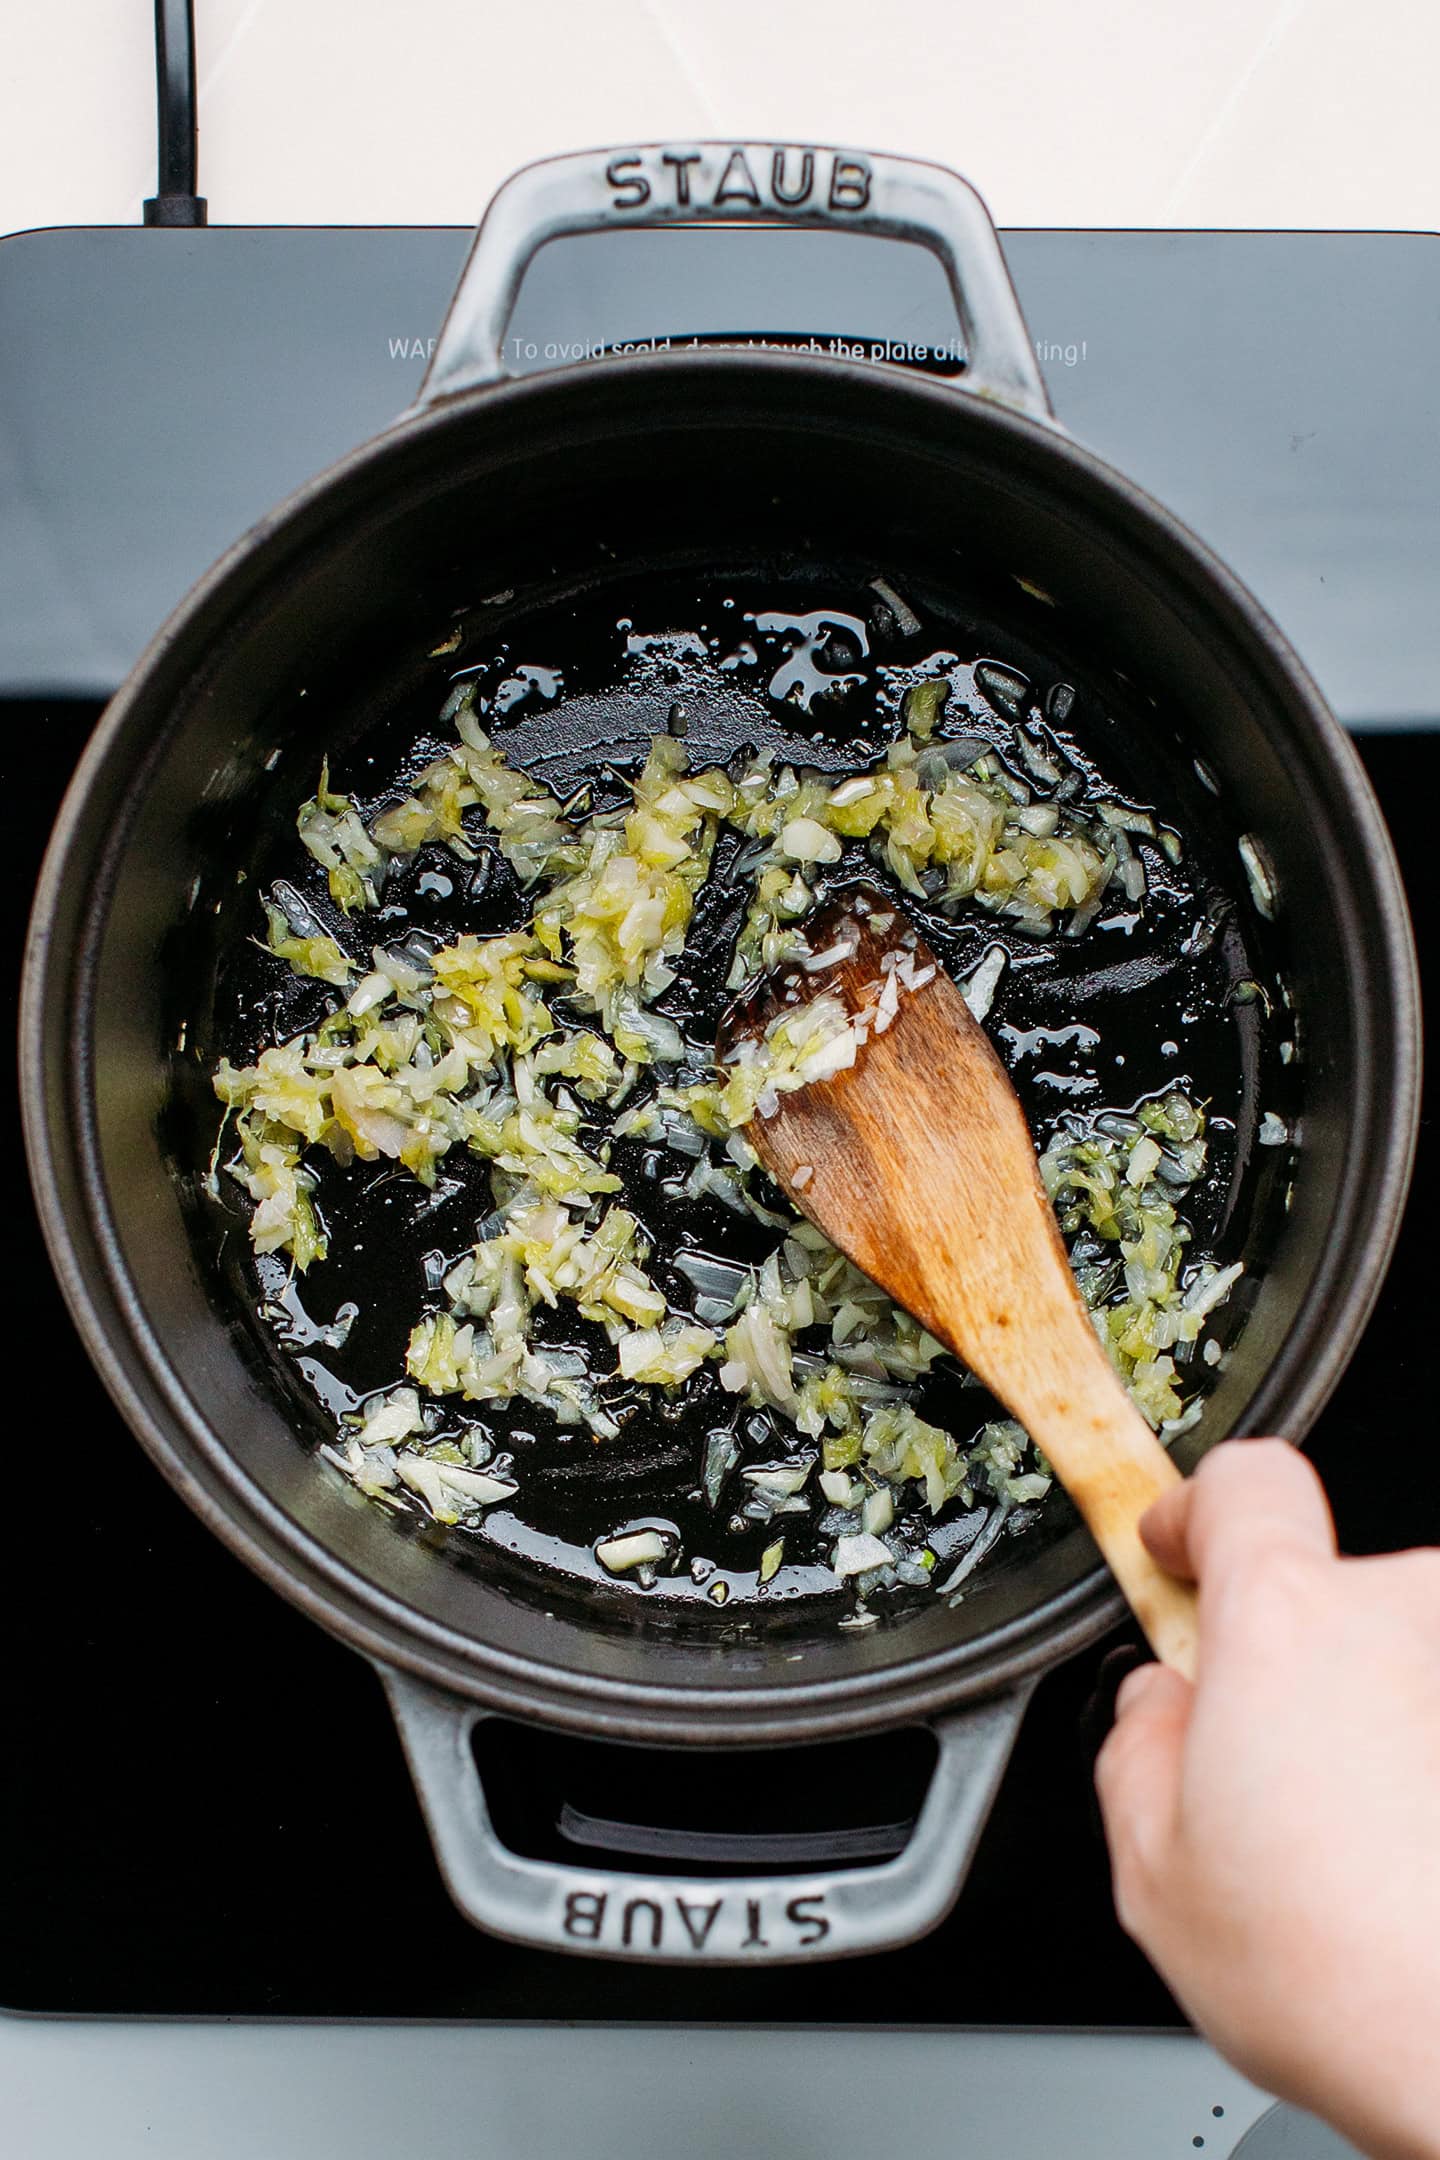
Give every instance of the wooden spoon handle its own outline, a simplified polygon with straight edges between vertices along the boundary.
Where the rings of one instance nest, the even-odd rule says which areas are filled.
[[[1141,1541],[1138,1524],[1149,1505],[1182,1479],[1180,1471],[1131,1402],[1085,1321],[1086,1343],[1078,1342],[1066,1369],[1062,1400],[1044,1389],[1021,1415],[1070,1495],[1136,1615],[1157,1657],[1187,1678],[1195,1679],[1198,1630],[1197,1591],[1161,1568]]]
[[[1170,1480],[1160,1480],[1138,1498],[1121,1501],[1104,1496],[1098,1506],[1082,1506],[1081,1513],[1159,1660],[1193,1682],[1197,1672],[1198,1604],[1195,1587],[1172,1576],[1157,1563],[1140,1540],[1138,1518]]]
[[[1126,1586],[1129,1601],[1141,1618],[1147,1639],[1159,1660],[1193,1683],[1198,1671],[1198,1599],[1194,1586],[1180,1581],[1166,1572],[1146,1553],[1136,1578]]]

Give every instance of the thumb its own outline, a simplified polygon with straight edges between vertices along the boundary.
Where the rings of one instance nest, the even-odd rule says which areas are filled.
[[[1177,1819],[1183,1750],[1194,1694],[1192,1685],[1168,1667],[1149,1663],[1128,1676],[1117,1696],[1117,1720],[1096,1761],[1096,1785],[1123,1918],[1137,1876],[1152,1878],[1164,1872],[1165,1857]]]

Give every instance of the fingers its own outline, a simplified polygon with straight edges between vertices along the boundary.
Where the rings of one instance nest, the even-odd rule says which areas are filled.
[[[1140,1525],[1143,1541],[1159,1564],[1183,1579],[1203,1581],[1209,1572],[1252,1554],[1282,1549],[1333,1558],[1336,1548],[1334,1526],[1323,1488],[1313,1468],[1297,1450],[1280,1439],[1226,1442],[1207,1454],[1193,1477],[1172,1488],[1148,1510]]]
[[[1192,1685],[1168,1668],[1149,1663],[1127,1676],[1118,1693],[1116,1721],[1096,1763],[1096,1785],[1124,1918],[1127,1901],[1133,1913],[1133,1884],[1137,1870],[1149,1875],[1163,1871],[1163,1855],[1173,1833],[1177,1815],[1182,1753],[1194,1694]]]
[[[1187,1529],[1190,1506],[1195,1488],[1194,1478],[1188,1478],[1168,1488],[1148,1509],[1139,1524],[1142,1541],[1160,1566],[1183,1581],[1195,1579],[1187,1548]]]

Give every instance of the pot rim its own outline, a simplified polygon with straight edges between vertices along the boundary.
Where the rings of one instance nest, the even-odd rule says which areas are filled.
[[[82,827],[86,807],[165,665],[197,634],[211,651],[223,626],[276,571],[276,561],[347,488],[374,482],[418,440],[483,423],[512,426],[588,388],[593,409],[622,382],[641,401],[658,371],[693,376],[711,392],[726,378],[864,392],[891,421],[975,426],[1050,466],[1050,477],[1103,498],[1159,556],[1179,557],[1190,582],[1223,617],[1257,673],[1267,670],[1303,723],[1309,750],[1364,842],[1358,866],[1384,944],[1364,957],[1383,990],[1371,1020],[1387,1032],[1391,1083],[1361,1105],[1374,1147],[1351,1147],[1334,1217],[1347,1230],[1341,1257],[1333,1233],[1283,1347],[1247,1409],[1245,1427],[1303,1437],[1339,1379],[1378,1295],[1408,1187],[1419,1115],[1419,997],[1414,945],[1392,845],[1357,754],[1282,632],[1234,574],[1171,512],[1060,428],[948,383],[886,367],[793,353],[711,347],[588,361],[455,393],[401,419],[295,490],[206,571],[150,642],[98,723],[63,802],[41,872],[28,941],[20,1020],[22,1106],[31,1176],[45,1238],[73,1319],[116,1404],[154,1461],[211,1529],[284,1596],[369,1657],[453,1689],[489,1709],[580,1732],[691,1744],[728,1745],[827,1738],[910,1721],[1008,1685],[1079,1650],[1111,1628],[1125,1607],[1103,1567],[978,1641],[823,1682],[687,1687],[600,1677],[502,1651],[420,1615],[307,1533],[253,1482],[175,1377],[129,1283],[97,1159],[85,1029],[58,1115],[45,1079],[50,1032],[88,1004],[81,962],[98,913],[92,892],[73,948],[55,930],[72,854],[91,861]],[[1301,1373],[1282,1371],[1295,1337],[1313,1329],[1331,1298],[1339,1307]]]

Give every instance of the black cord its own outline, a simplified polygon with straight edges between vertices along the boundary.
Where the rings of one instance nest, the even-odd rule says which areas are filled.
[[[149,226],[198,227],[207,224],[207,203],[197,192],[198,136],[194,25],[192,0],[155,0],[157,78],[158,194],[144,202],[144,223]]]

